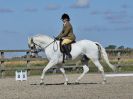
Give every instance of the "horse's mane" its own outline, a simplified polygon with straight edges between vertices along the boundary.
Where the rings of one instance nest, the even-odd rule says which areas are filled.
[[[54,39],[50,37],[50,36],[42,34],[38,34],[32,37],[39,37],[45,40],[45,41],[47,40],[50,41],[48,40],[52,40]]]
[[[47,38],[52,39],[50,36],[42,34],[38,34],[33,37],[43,37]]]

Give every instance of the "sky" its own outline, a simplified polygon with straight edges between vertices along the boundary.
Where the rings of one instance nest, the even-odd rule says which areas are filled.
[[[65,13],[69,14],[71,21],[70,21],[73,27],[74,32],[76,36],[77,40],[87,39],[101,43],[104,47],[108,47],[106,46],[111,45],[123,46],[133,48],[133,10],[132,12],[133,6],[133,0],[0,0],[0,50],[7,49],[28,49],[27,41],[28,37],[38,34],[43,34],[48,35],[52,37],[58,35],[62,29],[62,22],[60,19],[62,14]]]

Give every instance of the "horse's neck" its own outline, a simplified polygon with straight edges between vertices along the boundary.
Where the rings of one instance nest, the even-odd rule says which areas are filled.
[[[53,40],[52,38],[45,36],[39,36],[36,38],[35,39],[36,44],[37,44],[42,47],[45,47],[50,44]]]

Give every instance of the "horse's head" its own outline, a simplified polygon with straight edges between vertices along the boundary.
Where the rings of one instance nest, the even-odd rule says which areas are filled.
[[[47,47],[48,47],[50,43],[54,41],[53,39],[48,36],[44,35],[35,35],[35,36],[28,38],[28,45],[31,50],[32,54],[38,53],[38,52],[43,50]]]
[[[32,57],[35,57],[39,55],[37,55],[38,53],[39,48],[38,47],[34,41],[34,38],[33,37],[29,37],[28,40],[28,47],[30,48]]]

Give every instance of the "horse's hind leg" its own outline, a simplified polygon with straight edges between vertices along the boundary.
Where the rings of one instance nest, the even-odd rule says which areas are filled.
[[[77,84],[89,70],[88,63],[89,60],[84,54],[81,60],[81,61],[83,65],[83,72],[78,78],[76,81]]]
[[[99,70],[102,74],[103,82],[101,83],[105,84],[106,82],[106,77],[105,76],[103,67],[100,63],[98,59],[96,60],[92,60],[93,62],[96,66],[96,68],[97,66]]]
[[[87,65],[83,65],[83,72],[78,78],[76,81],[76,83],[80,83],[79,82],[83,77],[89,70],[89,67]]]

